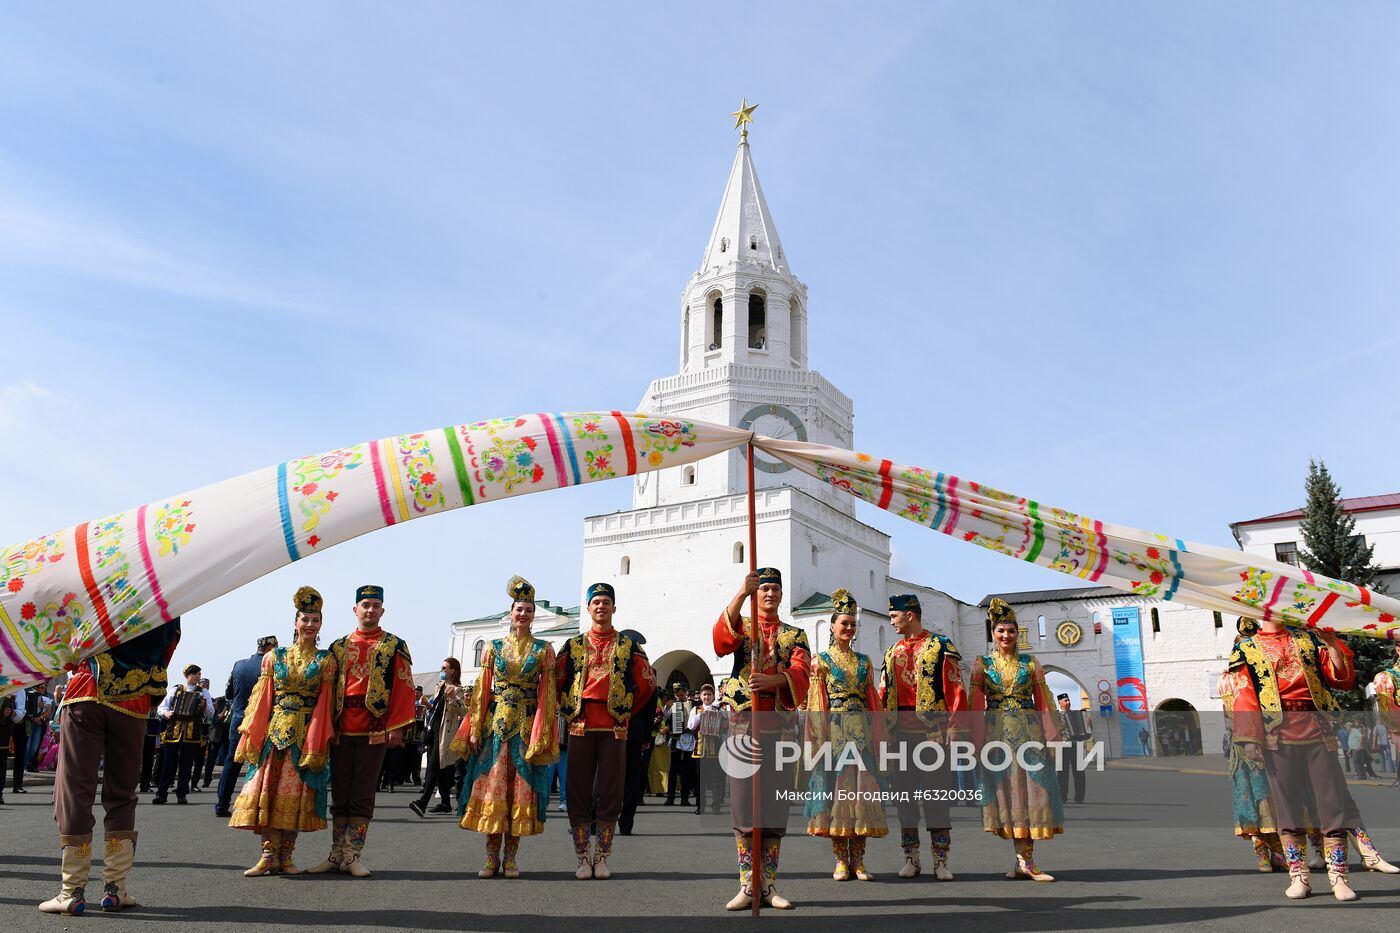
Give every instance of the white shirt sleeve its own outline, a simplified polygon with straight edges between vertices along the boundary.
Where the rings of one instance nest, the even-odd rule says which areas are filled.
[[[16,705],[12,715],[13,721],[19,722],[23,719],[26,706],[26,696],[25,691],[21,690],[15,694],[15,701]]]
[[[691,713],[686,727],[691,730],[697,730],[700,718],[700,714],[703,708],[701,707],[695,707]]]
[[[173,708],[172,701],[174,693],[172,691],[165,696],[157,710],[162,713],[173,712]]]

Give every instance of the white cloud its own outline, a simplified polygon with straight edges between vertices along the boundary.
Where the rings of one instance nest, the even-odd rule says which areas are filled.
[[[16,427],[25,420],[25,416],[34,406],[37,401],[50,399],[54,397],[53,393],[43,386],[32,381],[25,380],[0,386],[0,430],[6,430]]]

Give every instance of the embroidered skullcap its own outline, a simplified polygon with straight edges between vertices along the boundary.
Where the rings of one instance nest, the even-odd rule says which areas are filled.
[[[1259,626],[1256,620],[1242,616],[1237,618],[1237,631],[1240,636],[1245,637],[1250,637],[1258,632]]]
[[[615,591],[612,585],[602,582],[591,584],[587,589],[585,602],[590,602],[596,596],[605,596],[615,602]]]
[[[1059,693],[1056,698],[1058,700],[1068,700],[1070,696],[1066,693]]]
[[[256,644],[259,651],[270,650],[278,647],[278,640],[276,635],[267,635],[258,639]]]
[[[1008,603],[999,598],[993,598],[989,604],[988,613],[988,620],[993,626],[1003,623],[1013,623],[1017,622],[1015,611]]]
[[[187,677],[193,674],[202,673],[202,668],[196,664],[189,664],[184,668],[183,675]]]
[[[771,567],[764,567],[757,570],[760,585],[770,583],[782,586],[782,577],[779,569]]]
[[[383,587],[375,585],[362,585],[356,590],[355,601],[357,603],[365,599],[377,599],[382,602],[384,599],[384,591]]]
[[[293,600],[296,610],[302,612],[321,612],[323,607],[323,598],[317,590],[309,586],[302,586],[295,592]]]
[[[921,605],[917,595],[911,594],[905,594],[901,595],[894,595],[889,598],[889,611],[917,611],[921,612]]]
[[[514,575],[508,582],[506,590],[513,602],[535,602],[535,589],[533,585],[519,575]]]
[[[834,613],[855,616],[858,611],[858,605],[850,591],[844,588],[838,588],[831,596]]]

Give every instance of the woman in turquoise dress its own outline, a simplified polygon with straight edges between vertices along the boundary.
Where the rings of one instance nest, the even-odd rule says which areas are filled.
[[[1063,807],[1054,758],[1045,743],[1059,741],[1059,728],[1054,705],[1041,668],[1032,656],[1016,651],[1020,630],[1012,607],[994,597],[988,611],[993,653],[979,657],[973,665],[971,680],[971,710],[982,715],[973,717],[973,738],[980,752],[991,742],[1003,742],[1008,749],[1006,766],[996,769],[987,767],[988,756],[981,757],[980,782],[984,829],[1014,843],[1016,866],[1006,877],[1049,882],[1055,878],[1037,868],[1033,855],[1034,842],[1063,833]],[[1003,756],[992,755],[998,764]]]
[[[467,760],[467,769],[458,810],[462,828],[485,835],[487,859],[477,876],[490,879],[499,871],[507,878],[518,877],[517,853],[521,837],[543,833],[550,793],[550,766],[559,760],[556,728],[557,702],[554,684],[555,654],[549,643],[530,635],[535,612],[535,590],[529,582],[516,575],[506,587],[511,599],[511,635],[492,641],[483,656],[482,669],[465,718],[450,747]]]
[[[833,878],[841,882],[854,874],[859,881],[875,880],[863,863],[867,838],[886,836],[887,828],[872,747],[884,737],[875,688],[873,666],[869,657],[851,649],[859,608],[849,591],[843,588],[832,594],[831,647],[818,653],[813,662],[805,721],[805,742],[814,748],[830,741],[833,765],[842,761],[843,750],[849,745],[857,749],[865,768],[847,760],[838,772],[818,765],[811,773],[808,783],[809,796],[804,806],[809,835],[830,837],[836,861]]]
[[[316,647],[322,620],[322,596],[310,587],[301,587],[295,595],[295,644],[267,652],[263,658],[262,673],[249,699],[234,760],[252,765],[242,790],[233,805],[229,827],[249,829],[260,834],[262,855],[257,864],[243,873],[248,877],[300,873],[292,859],[298,833],[325,828],[330,777],[328,749],[333,727],[330,707],[336,663],[326,650]]]

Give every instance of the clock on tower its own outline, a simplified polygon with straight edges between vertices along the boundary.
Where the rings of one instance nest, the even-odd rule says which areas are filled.
[[[750,430],[760,435],[780,440],[807,441],[808,435],[804,424],[796,414],[784,406],[775,404],[762,404],[750,409],[738,422],[738,428]],[[791,465],[770,459],[758,451],[755,461],[756,468],[771,474],[781,473],[792,469]]]

